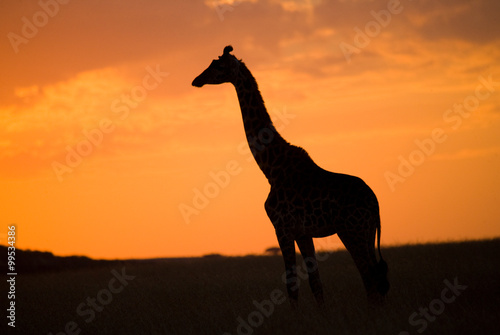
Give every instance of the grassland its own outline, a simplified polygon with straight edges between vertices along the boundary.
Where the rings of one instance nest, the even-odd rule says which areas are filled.
[[[315,304],[306,281],[302,281],[298,311],[292,311],[284,296],[285,287],[281,280],[283,265],[280,256],[214,257],[196,259],[106,262],[69,270],[54,270],[23,274],[20,269],[16,285],[16,334],[280,334],[500,334],[500,239],[484,241],[407,246],[386,248],[382,251],[390,267],[391,289],[385,303],[377,307],[367,304],[360,278],[349,255],[342,251],[321,255],[320,270],[325,290],[326,306],[320,310]]]

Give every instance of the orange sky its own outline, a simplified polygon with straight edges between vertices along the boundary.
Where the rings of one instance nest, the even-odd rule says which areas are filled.
[[[266,179],[248,153],[236,94],[231,84],[193,88],[190,83],[230,43],[255,76],[273,121],[285,139],[306,149],[317,164],[328,170],[360,176],[375,190],[381,206],[383,245],[493,237],[500,236],[500,73],[500,4],[495,0],[398,1],[338,0],[168,1],[117,1],[8,1],[1,4],[0,81],[0,243],[5,244],[9,224],[17,224],[17,247],[51,251],[59,255],[80,254],[100,258],[134,258],[201,255],[209,253],[236,254],[260,253],[277,244],[274,232],[262,206],[270,189]],[[318,249],[341,248],[337,237],[317,240]],[[229,182],[217,186],[214,175],[229,174]],[[198,192],[210,195],[204,202]],[[189,215],[181,211],[192,207]]]

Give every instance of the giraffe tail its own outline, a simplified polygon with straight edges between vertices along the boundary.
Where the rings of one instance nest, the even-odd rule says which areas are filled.
[[[379,256],[379,260],[375,267],[377,287],[377,291],[382,295],[386,295],[389,289],[390,285],[387,276],[388,270],[388,266],[382,256],[380,247],[381,229],[380,219],[376,228],[377,238],[377,247]]]

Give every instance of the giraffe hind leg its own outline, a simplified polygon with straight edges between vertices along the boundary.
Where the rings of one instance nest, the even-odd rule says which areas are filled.
[[[371,301],[379,301],[383,295],[378,289],[377,285],[381,276],[376,275],[379,273],[382,274],[383,270],[382,268],[378,266],[375,255],[374,242],[370,243],[370,239],[362,235],[355,235],[354,233],[338,232],[339,237],[348,251],[351,255],[360,274],[369,299]]]

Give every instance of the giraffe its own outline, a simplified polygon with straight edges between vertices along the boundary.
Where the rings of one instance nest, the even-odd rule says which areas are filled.
[[[254,78],[244,63],[231,54],[233,50],[232,46],[226,46],[223,51],[223,55],[212,61],[208,68],[192,81],[192,86],[201,87],[206,84],[220,84],[229,82],[235,87],[242,115],[244,127],[249,146],[255,160],[270,184],[270,192],[265,203],[265,210],[274,227],[285,265],[287,291],[290,303],[295,307],[298,303],[298,290],[300,282],[297,278],[295,243],[296,242],[306,265],[310,286],[316,301],[321,306],[324,302],[323,291],[314,247],[313,238],[330,236],[336,233],[352,257],[359,272],[370,301],[381,301],[390,288],[387,277],[388,267],[382,256],[380,249],[380,221],[378,201],[373,191],[358,177],[326,171],[314,163],[305,150],[289,143],[278,133],[271,120]],[[379,259],[377,262],[374,245],[377,231],[377,239]]]

